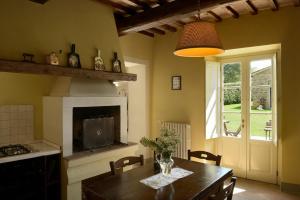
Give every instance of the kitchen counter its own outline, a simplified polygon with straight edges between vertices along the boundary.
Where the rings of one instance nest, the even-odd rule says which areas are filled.
[[[26,146],[29,147],[32,152],[25,154],[17,155],[13,156],[9,156],[0,158],[0,163],[4,163],[9,162],[21,160],[38,157],[43,156],[51,155],[53,154],[57,154],[61,152],[60,148],[56,145],[46,141],[32,141],[34,142],[25,143]]]

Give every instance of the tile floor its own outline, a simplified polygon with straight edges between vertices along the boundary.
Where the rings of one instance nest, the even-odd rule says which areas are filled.
[[[279,186],[271,184],[255,181],[238,178],[236,186],[234,192],[233,200],[300,200],[300,196],[297,196],[281,192]]]

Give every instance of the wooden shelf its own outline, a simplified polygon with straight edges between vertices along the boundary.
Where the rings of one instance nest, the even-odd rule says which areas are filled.
[[[41,64],[25,62],[16,61],[2,60],[0,58],[0,72],[26,73],[29,74],[40,74],[57,76],[78,77],[76,78],[96,79],[106,80],[119,81],[136,81],[137,79],[136,74],[122,73],[118,73],[99,71],[91,70],[87,69],[75,68],[59,66],[45,64]]]

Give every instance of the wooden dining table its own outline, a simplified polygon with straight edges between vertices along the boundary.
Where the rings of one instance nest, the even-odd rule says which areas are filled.
[[[209,195],[215,193],[223,184],[226,179],[232,176],[232,169],[187,160],[178,158],[173,158],[175,162],[174,166],[194,172],[192,174],[178,180],[168,185],[158,189],[154,189],[140,182],[140,180],[144,179],[160,172],[154,171],[153,159],[146,160],[144,165],[127,171],[118,175],[111,175],[108,173],[82,181],[83,190],[87,195],[87,200],[140,200],[192,200],[207,199]]]

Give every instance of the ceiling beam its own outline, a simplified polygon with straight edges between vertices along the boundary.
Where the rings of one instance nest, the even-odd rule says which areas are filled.
[[[255,15],[258,14],[258,10],[251,0],[247,0],[246,2],[248,6],[249,6],[251,10],[251,14]]]
[[[299,5],[300,7],[300,0],[294,0],[294,5],[298,7]]]
[[[30,0],[30,1],[41,4],[44,4],[48,1],[50,0]]]
[[[154,37],[155,35],[153,33],[146,31],[139,31],[138,33],[151,37]]]
[[[148,3],[144,2],[146,1],[135,0],[128,0],[131,2],[137,5],[143,9],[144,11],[152,8],[151,7]]]
[[[184,26],[186,23],[180,20],[177,20],[174,22],[180,26]]]
[[[151,28],[147,30],[150,31],[150,32],[162,35],[165,35],[166,34],[165,31],[162,30],[157,28]]]
[[[211,11],[206,12],[213,16],[216,20],[218,22],[222,21],[222,18],[214,12],[210,10]]]
[[[135,15],[117,20],[117,26],[119,32],[129,32],[136,31],[136,32],[147,29],[164,24],[170,23],[172,21],[178,20],[181,18],[188,17],[197,13],[199,6],[198,0],[175,0],[166,4],[150,9],[147,11],[135,14]],[[201,2],[201,9],[204,10],[210,8],[215,7],[221,4],[234,2],[239,0],[207,0]]]
[[[272,6],[272,10],[274,11],[278,11],[279,9],[279,4],[277,0],[270,0],[270,2]]]
[[[137,11],[133,8],[128,7],[118,3],[108,0],[94,0],[97,1],[101,3],[117,9],[122,10],[122,11],[131,15],[134,15],[136,12]]]
[[[170,25],[166,24],[165,24],[161,26],[162,28],[168,31],[172,32],[176,32],[177,30],[178,29]]]
[[[163,5],[164,5],[168,3],[170,3],[166,0],[157,0],[158,4]]]
[[[239,19],[240,14],[234,9],[230,6],[228,6],[230,5],[226,6],[226,8],[232,15],[232,17],[237,19],[238,17]]]

